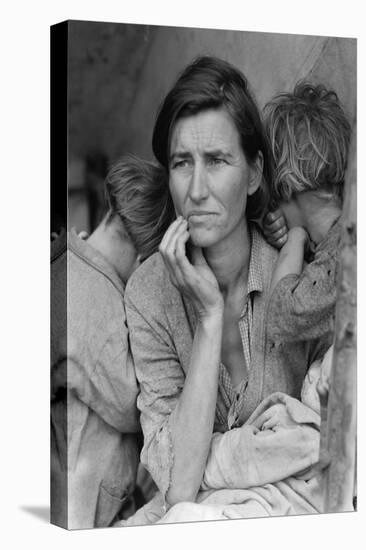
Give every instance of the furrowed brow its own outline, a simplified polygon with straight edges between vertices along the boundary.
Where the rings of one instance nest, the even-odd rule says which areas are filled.
[[[232,154],[229,151],[221,149],[213,149],[211,150],[206,150],[204,154],[205,154],[205,156],[210,158],[215,157],[221,157],[228,158],[232,158]]]
[[[169,162],[171,162],[178,159],[184,159],[191,158],[191,154],[189,152],[182,150],[181,151],[177,150],[179,151],[175,151],[170,155],[169,160]]]

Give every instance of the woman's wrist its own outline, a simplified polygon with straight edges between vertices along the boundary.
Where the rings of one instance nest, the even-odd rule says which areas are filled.
[[[209,328],[214,326],[218,327],[223,324],[224,308],[224,304],[220,305],[207,311],[199,313],[198,317],[201,324]]]

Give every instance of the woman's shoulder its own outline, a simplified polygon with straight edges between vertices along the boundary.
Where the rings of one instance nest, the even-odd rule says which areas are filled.
[[[278,250],[267,242],[259,226],[255,223],[251,223],[249,226],[251,234],[252,248],[252,255],[258,258],[264,271],[268,270],[271,272],[274,264],[278,257]]]
[[[159,283],[162,277],[169,276],[162,258],[160,253],[156,252],[148,258],[133,272],[128,281],[126,289],[132,289],[143,284],[143,285]]]
[[[132,302],[135,306],[142,303],[147,304],[152,304],[163,303],[175,296],[178,292],[171,282],[170,277],[160,253],[156,252],[142,263],[133,273],[130,277],[127,284],[125,292],[125,300],[127,304]]]

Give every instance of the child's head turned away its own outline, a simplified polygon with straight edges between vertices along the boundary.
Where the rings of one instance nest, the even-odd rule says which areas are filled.
[[[328,90],[322,85],[314,85],[301,81],[295,87],[293,93],[284,93],[277,96],[265,107],[267,130],[274,159],[274,176],[271,185],[271,193],[273,204],[288,202],[300,193],[311,191],[328,200],[333,200],[342,206],[344,180],[351,132],[351,127],[334,91]]]

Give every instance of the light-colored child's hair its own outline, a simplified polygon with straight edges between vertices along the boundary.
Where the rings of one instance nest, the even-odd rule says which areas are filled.
[[[174,207],[170,196],[166,172],[161,166],[133,155],[125,155],[112,166],[105,180],[105,189],[108,206],[110,210],[109,220],[116,216],[120,218],[126,231],[142,261],[158,250],[158,247],[165,232],[174,218]]]
[[[342,199],[345,175],[351,131],[351,126],[335,92],[327,89],[322,85],[314,85],[301,80],[295,87],[293,93],[284,93],[277,96],[265,106],[266,126],[274,159],[274,176],[271,185],[271,195],[273,201],[289,200],[293,194],[311,190],[323,191]]]

